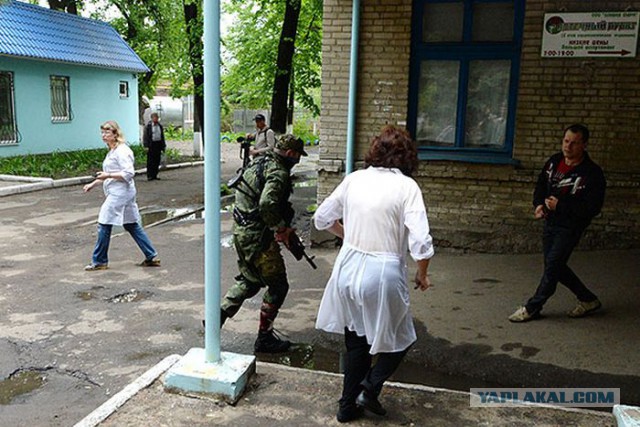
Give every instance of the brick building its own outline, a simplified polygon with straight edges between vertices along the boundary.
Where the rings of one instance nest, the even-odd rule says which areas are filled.
[[[421,162],[416,179],[423,190],[434,238],[439,246],[465,250],[501,252],[522,252],[539,250],[541,222],[532,220],[532,199],[534,182],[546,158],[559,151],[563,128],[574,123],[585,123],[592,131],[588,152],[604,169],[608,184],[604,210],[594,221],[581,241],[582,248],[616,248],[637,247],[640,242],[640,62],[636,50],[640,1],[620,1],[482,0],[361,0],[360,11],[354,150],[355,168],[360,167],[372,137],[386,124],[406,126],[418,143]],[[321,202],[335,187],[345,172],[347,133],[352,10],[352,0],[324,0],[322,103],[318,197]]]

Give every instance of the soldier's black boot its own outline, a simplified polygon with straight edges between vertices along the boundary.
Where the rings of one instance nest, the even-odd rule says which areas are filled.
[[[255,352],[264,353],[278,353],[285,352],[291,347],[291,342],[287,340],[283,340],[275,334],[273,330],[267,331],[260,331],[254,345]]]

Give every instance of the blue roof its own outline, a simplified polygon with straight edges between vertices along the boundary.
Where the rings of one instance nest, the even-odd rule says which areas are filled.
[[[31,4],[11,0],[4,4],[0,4],[0,55],[54,61],[136,72],[146,72],[150,70],[133,50],[111,26],[104,22],[85,18],[62,12],[55,11]]]

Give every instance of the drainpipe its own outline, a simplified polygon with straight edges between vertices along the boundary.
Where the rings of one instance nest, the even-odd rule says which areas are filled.
[[[212,363],[219,362],[221,358],[220,345],[220,313],[221,283],[220,279],[221,265],[221,257],[220,242],[221,234],[220,209],[221,205],[220,196],[220,47],[220,1],[203,1],[204,29],[204,116],[206,117],[204,131],[204,194],[205,216],[204,280],[205,294],[205,362]]]
[[[350,54],[349,91],[348,112],[347,135],[346,160],[346,174],[352,173],[354,166],[356,115],[357,79],[358,59],[359,28],[360,16],[360,0],[353,0],[352,9],[351,47]]]

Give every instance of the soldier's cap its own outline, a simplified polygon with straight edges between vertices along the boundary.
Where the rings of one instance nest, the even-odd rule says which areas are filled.
[[[303,156],[308,156],[304,149],[304,143],[302,139],[298,138],[291,134],[284,134],[278,138],[278,140],[276,143],[276,148],[283,150],[291,149],[299,153]]]
[[[266,119],[264,115],[262,114],[256,114],[256,115],[253,120],[256,121],[265,121]]]

